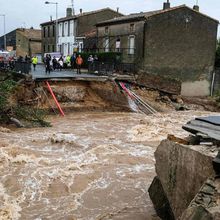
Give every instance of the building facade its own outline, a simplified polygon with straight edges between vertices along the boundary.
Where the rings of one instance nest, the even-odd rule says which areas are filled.
[[[56,22],[54,21],[50,21],[48,22],[43,23],[45,24],[41,24],[41,28],[42,42],[42,49],[43,55],[46,52],[52,52],[56,51]]]
[[[95,25],[99,22],[117,17],[122,16],[122,14],[109,8],[106,8],[95,11],[87,12],[82,12],[82,9],[78,15],[72,15],[71,9],[68,8],[67,11],[66,17],[58,19],[58,43],[57,47],[58,51],[65,55],[73,53],[75,51],[81,51],[85,49],[84,46],[86,39],[87,33],[96,30]],[[41,24],[42,32],[42,53],[50,52],[54,52],[56,49],[56,26],[55,21],[51,21]]]
[[[15,55],[25,57],[26,55],[31,56],[38,54],[41,54],[41,30],[33,29],[32,28],[30,29],[18,28],[6,34],[6,47],[8,51],[14,51]],[[4,36],[1,36],[0,39],[0,48],[3,48],[4,42]]]
[[[131,63],[135,63],[138,69],[143,71],[147,74],[173,79],[176,79],[181,82],[181,94],[186,95],[209,95],[210,78],[214,68],[218,21],[208,16],[201,13],[197,10],[192,9],[184,5],[172,8],[168,7],[161,10],[143,13],[134,14],[107,21],[97,24],[98,40],[98,47],[105,51],[122,51],[123,62]],[[140,80],[140,83],[147,79],[143,76]]]

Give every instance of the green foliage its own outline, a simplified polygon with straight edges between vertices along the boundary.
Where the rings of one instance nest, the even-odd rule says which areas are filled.
[[[10,118],[12,117],[25,122],[31,126],[41,126],[46,127],[50,126],[50,123],[49,123],[44,120],[46,116],[47,112],[46,112],[42,110],[38,109],[28,106],[22,106],[18,104],[15,102],[10,102],[11,98],[16,90],[17,86],[16,82],[10,79],[6,79],[8,80],[0,81],[0,122],[5,123],[6,123],[10,122]]]
[[[30,108],[30,106],[18,106],[14,109],[14,113],[15,117],[21,119],[19,120],[24,120],[31,123],[32,126],[39,126],[39,125],[43,127],[49,127],[52,125],[48,122],[47,122],[44,120],[47,114],[48,113],[44,110],[39,109],[35,108]]]
[[[215,65],[216,67],[220,67],[220,38],[217,42],[217,46],[216,53]]]
[[[0,82],[0,110],[1,116],[3,112],[7,110],[9,106],[8,107],[9,103],[8,100],[15,88],[16,84],[16,82],[12,80],[8,80]]]
[[[101,62],[119,63],[120,63],[122,59],[122,53],[118,52],[85,52],[81,53],[77,53],[80,54],[84,61],[83,66],[83,67],[87,67],[88,65],[88,57],[91,55],[93,55],[94,58],[95,54],[98,58],[98,61]]]

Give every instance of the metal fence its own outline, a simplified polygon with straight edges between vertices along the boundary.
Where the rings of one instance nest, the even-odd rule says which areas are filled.
[[[88,72],[91,73],[99,74],[104,75],[109,75],[114,73],[115,72],[124,74],[124,73],[128,74],[132,74],[135,73],[136,69],[135,64],[131,63],[121,63],[103,62],[97,62],[97,61],[88,65]]]
[[[10,61],[1,61],[0,64],[0,70],[7,71],[14,71],[18,73],[29,74],[31,70],[31,66],[30,62],[26,62]]]

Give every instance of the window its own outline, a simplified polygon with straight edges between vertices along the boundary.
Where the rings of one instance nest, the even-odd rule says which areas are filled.
[[[79,42],[79,52],[83,52],[83,42]]]
[[[55,52],[55,45],[52,45],[52,49],[53,51],[51,52]]]
[[[43,49],[44,54],[46,51],[46,46],[44,44]]]
[[[62,36],[62,31],[63,33],[62,29],[63,25],[62,27],[62,23],[60,23],[59,26],[59,36]]]
[[[105,27],[105,34],[108,34],[109,32],[109,27]]]
[[[120,38],[117,38],[116,43],[116,52],[120,52],[121,43]]]
[[[48,52],[50,52],[50,45],[48,45]]]
[[[129,36],[129,45],[128,54],[129,54],[133,55],[134,54],[135,46],[135,36]]]
[[[65,32],[64,27],[64,23],[62,23],[62,37],[64,37],[64,30]]]
[[[46,27],[43,27],[43,36],[46,37]]]
[[[104,39],[104,43],[103,48],[104,48],[104,52],[109,52],[109,38],[108,37]]]
[[[52,36],[55,37],[55,25],[53,25],[52,28],[53,28],[52,31]]]
[[[134,24],[130,24],[130,32],[134,32],[135,28]]]
[[[64,30],[65,28],[64,35],[64,36],[68,36],[68,23],[66,22],[64,23],[65,27]]]
[[[48,31],[47,29],[48,35],[49,38],[50,36],[50,26],[48,26]]]
[[[74,36],[74,21],[72,19],[70,22],[70,36]]]
[[[70,36],[70,21],[68,21],[68,36]]]

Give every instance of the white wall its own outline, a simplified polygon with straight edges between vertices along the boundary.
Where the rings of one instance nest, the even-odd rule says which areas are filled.
[[[75,24],[76,24],[75,20],[70,20],[70,29],[68,34],[68,21],[60,22],[58,28],[59,26],[59,34],[58,41],[58,45],[62,45],[63,51],[63,55],[65,56],[73,53],[73,45],[75,42]],[[64,29],[64,37],[63,34],[63,27]]]

